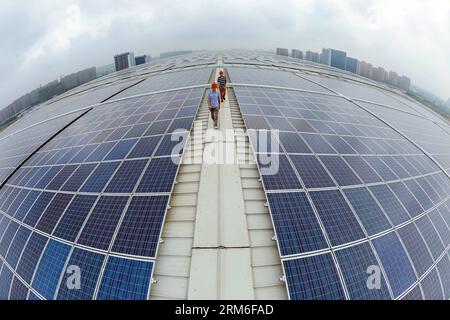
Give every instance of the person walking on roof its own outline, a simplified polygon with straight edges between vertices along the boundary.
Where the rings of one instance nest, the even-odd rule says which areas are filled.
[[[226,88],[227,80],[225,76],[224,75],[224,71],[222,70],[221,69],[219,78],[217,80],[218,84],[219,82],[219,87],[221,98],[221,102],[223,103],[226,98],[225,99],[226,92]]]
[[[215,81],[211,86],[211,90],[208,95],[208,106],[210,110],[212,120],[214,121],[214,128],[217,129],[218,127],[218,119],[221,101],[219,92],[217,91],[218,85]]]

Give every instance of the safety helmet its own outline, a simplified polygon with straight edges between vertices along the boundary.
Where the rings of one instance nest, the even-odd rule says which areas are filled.
[[[213,88],[217,88],[218,86],[219,85],[215,82],[213,82],[211,86]]]

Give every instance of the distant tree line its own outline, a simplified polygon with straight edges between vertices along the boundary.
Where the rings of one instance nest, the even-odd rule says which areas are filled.
[[[47,101],[54,97],[95,79],[97,76],[95,66],[63,77],[61,78],[50,82],[22,96],[1,110],[0,111],[0,124],[4,123],[19,113],[29,108]]]

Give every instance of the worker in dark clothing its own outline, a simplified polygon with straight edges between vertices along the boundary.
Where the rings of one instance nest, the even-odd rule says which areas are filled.
[[[219,79],[218,77],[217,81],[219,85],[219,89],[221,98],[221,102],[224,102],[226,93],[226,88],[227,80],[225,76],[224,75],[224,71],[222,70],[221,69]]]
[[[214,128],[217,129],[218,127],[218,120],[221,101],[219,92],[217,91],[218,85],[215,81],[211,86],[211,90],[208,95],[208,106],[210,110],[212,120],[214,121]]]

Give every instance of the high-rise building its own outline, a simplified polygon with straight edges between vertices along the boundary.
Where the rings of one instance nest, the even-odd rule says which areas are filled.
[[[325,64],[323,65],[331,66],[331,49],[323,48],[322,53],[320,55],[320,63]]]
[[[320,57],[319,53],[310,51],[308,49],[305,54],[305,60],[311,61],[312,62],[319,63],[320,61]]]
[[[346,59],[346,71],[352,72],[353,73],[357,73],[358,60],[354,58],[348,57]]]
[[[364,61],[359,61],[358,64],[356,73],[364,77],[372,79],[373,73],[373,65]]]
[[[411,83],[411,82],[410,78],[405,76],[401,76],[399,79],[399,87],[404,90],[407,91],[409,91]]]
[[[129,52],[121,54],[114,56],[116,72],[121,70],[130,68],[131,66],[135,66],[135,62],[134,53],[132,52]]]
[[[347,56],[346,52],[338,50],[326,48],[322,49],[322,54],[321,63],[326,65],[344,70],[346,70],[346,60]]]
[[[385,70],[384,68],[380,67],[376,68],[374,68],[373,71],[372,79],[376,81],[383,82],[387,81],[388,79],[388,74]]]
[[[390,71],[389,74],[388,82],[392,85],[395,86],[399,86],[399,77],[397,73],[393,71]]]
[[[151,60],[151,56],[149,55],[141,55],[143,56],[139,56],[135,57],[135,64],[138,65],[144,64],[150,62]]]
[[[303,51],[297,49],[293,49],[292,52],[291,56],[293,57],[291,58],[302,59],[303,59]]]
[[[285,48],[276,48],[276,54],[282,56],[289,56],[289,49]]]

